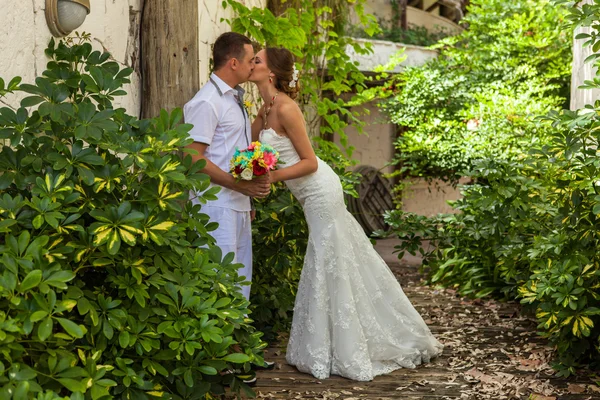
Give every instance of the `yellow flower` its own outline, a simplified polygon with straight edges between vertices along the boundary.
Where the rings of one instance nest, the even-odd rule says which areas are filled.
[[[261,160],[263,157],[263,152],[258,148],[256,148],[254,153],[253,160]]]

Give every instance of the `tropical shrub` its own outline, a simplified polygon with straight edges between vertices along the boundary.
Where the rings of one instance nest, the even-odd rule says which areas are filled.
[[[28,94],[18,108],[0,107],[0,138],[6,140],[0,154],[0,399],[151,399],[193,399],[214,398],[230,386],[232,391],[249,390],[240,378],[251,376],[250,363],[262,363],[261,350],[265,345],[246,317],[249,303],[239,292],[238,265],[232,264],[233,254],[223,255],[208,233],[216,227],[187,196],[190,189],[199,189],[202,204],[215,198],[216,189],[209,188],[209,177],[201,172],[204,162],[193,163],[190,156],[180,157],[178,152],[191,142],[188,125],[180,124],[182,110],[163,111],[157,119],[139,120],[112,106],[113,99],[126,93],[122,89],[132,71],[111,61],[110,54],[93,51],[85,36],[68,43],[51,41],[46,53],[50,60],[47,70],[31,84],[20,84],[20,77],[7,83],[0,78],[0,97],[16,92]]]
[[[485,159],[475,163],[467,175],[474,181],[463,188],[463,198],[453,204],[460,213],[431,219],[393,211],[386,216],[397,234],[407,241],[397,250],[423,253],[431,272],[430,282],[455,287],[462,294],[480,297],[490,295],[519,300],[534,311],[539,323],[538,332],[556,346],[556,361],[554,365],[560,375],[569,375],[586,366],[598,369],[600,357],[600,225],[600,158],[598,152],[600,141],[600,100],[577,111],[551,111],[538,119],[550,126],[547,140],[532,147],[528,155],[518,160]],[[591,34],[581,33],[576,38],[586,40],[584,46],[591,46],[592,54],[587,60],[598,67],[600,40],[598,36],[598,22],[600,18],[600,6],[596,3],[579,7],[564,1],[557,1],[555,5],[569,4],[569,29],[579,26],[591,27]],[[600,88],[600,77],[586,81],[583,88]],[[427,248],[421,246],[423,239],[431,240],[435,246]]]
[[[439,57],[422,66],[408,68],[397,78],[395,95],[382,105],[392,121],[403,128],[403,134],[396,140],[396,154],[393,162],[401,176],[438,178],[455,183],[463,170],[472,166],[475,161],[484,158],[512,160],[519,158],[530,146],[545,141],[548,135],[548,126],[531,123],[533,118],[564,105],[569,92],[571,53],[571,34],[559,23],[565,19],[565,7],[555,7],[547,0],[540,1],[520,0],[508,3],[501,0],[475,0],[470,2],[467,16],[461,21],[467,28],[461,34],[440,40],[433,48],[439,49]]]

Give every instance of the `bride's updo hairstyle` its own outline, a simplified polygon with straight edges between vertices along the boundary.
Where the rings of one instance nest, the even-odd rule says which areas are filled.
[[[266,47],[267,65],[275,77],[274,85],[277,90],[286,94],[291,98],[296,99],[299,89],[298,72],[294,77],[294,57],[290,51],[284,48]]]

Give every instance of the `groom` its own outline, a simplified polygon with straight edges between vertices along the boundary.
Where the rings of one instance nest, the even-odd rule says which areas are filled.
[[[213,48],[214,71],[209,80],[200,90],[184,107],[185,122],[194,125],[189,135],[195,140],[189,147],[199,152],[193,160],[206,159],[206,166],[203,171],[211,177],[211,183],[222,187],[217,200],[202,206],[202,211],[220,225],[212,234],[224,255],[232,251],[235,255],[234,262],[244,264],[238,273],[251,282],[252,271],[251,210],[250,197],[262,198],[269,194],[270,185],[266,177],[249,181],[236,181],[229,172],[229,164],[236,149],[246,148],[251,143],[251,122],[243,104],[244,90],[238,85],[248,81],[254,67],[254,52],[251,40],[239,33],[227,32],[218,37]],[[249,300],[250,286],[242,286],[242,293]]]

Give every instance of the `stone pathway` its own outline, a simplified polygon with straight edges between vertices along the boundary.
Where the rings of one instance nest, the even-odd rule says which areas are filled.
[[[405,292],[437,337],[445,346],[444,354],[433,362],[413,370],[401,369],[391,374],[378,377],[373,382],[357,382],[334,376],[326,380],[318,380],[311,376],[299,372],[285,363],[285,336],[267,350],[266,358],[277,363],[275,370],[258,372],[257,397],[271,399],[341,399],[350,400],[367,399],[372,400],[395,399],[490,399],[571,400],[600,399],[599,377],[587,376],[565,379],[555,378],[550,367],[551,351],[543,339],[536,336],[536,322],[522,313],[518,304],[464,299],[451,290],[421,286],[421,276],[418,271],[419,259],[408,257],[399,262],[392,253],[394,241],[379,242],[377,248],[401,283]]]

